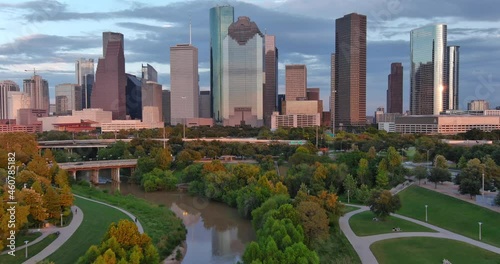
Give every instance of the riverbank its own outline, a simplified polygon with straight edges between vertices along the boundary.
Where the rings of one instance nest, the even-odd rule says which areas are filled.
[[[160,259],[164,259],[171,254],[175,252],[175,248],[180,245],[186,240],[186,235],[187,231],[182,221],[170,209],[156,205],[140,198],[129,195],[125,196],[118,193],[110,194],[105,191],[90,187],[75,185],[72,187],[74,193],[79,195],[97,200],[123,208],[136,216],[143,225],[145,233],[150,236],[160,255]]]
[[[180,264],[184,258],[186,254],[187,250],[187,245],[186,241],[183,241],[181,245],[177,246],[173,251],[162,263],[165,264]]]

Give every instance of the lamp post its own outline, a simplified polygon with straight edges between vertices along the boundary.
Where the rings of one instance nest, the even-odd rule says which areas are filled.
[[[24,241],[25,245],[25,257],[27,260],[28,256],[28,246],[27,245],[29,241],[27,240]]]
[[[482,222],[478,222],[479,226],[479,240],[482,240],[482,233],[481,235],[482,231],[481,229],[482,225]]]
[[[61,220],[60,218],[61,224],[61,228],[63,225],[63,213],[60,214]]]
[[[485,188],[484,177],[484,171],[482,174],[482,196],[484,197]]]
[[[425,205],[425,221],[428,222],[428,205]]]

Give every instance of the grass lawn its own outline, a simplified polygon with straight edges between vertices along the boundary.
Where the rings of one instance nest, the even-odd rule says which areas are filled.
[[[350,212],[352,211],[354,211],[361,208],[351,206],[345,205],[344,208],[344,212],[345,214]]]
[[[326,240],[313,246],[313,250],[317,253],[320,259],[320,264],[361,264],[359,257],[354,249],[343,233],[339,234],[338,228],[339,229],[338,225],[334,228],[330,228],[330,237]]]
[[[34,256],[40,252],[50,244],[57,238],[57,235],[53,234],[51,234],[46,237],[39,242],[34,245],[28,247],[28,258],[30,258]],[[25,249],[20,249],[22,250],[16,251],[15,256],[7,255],[1,255],[0,258],[0,263],[5,264],[13,264],[22,263],[26,261],[25,254]]]
[[[392,229],[396,227],[400,227],[402,232],[435,232],[435,231],[411,222],[398,218],[391,216],[387,217],[385,221],[372,221],[375,216],[371,211],[366,211],[361,213],[360,213],[353,216],[349,219],[349,223],[355,234],[359,236],[364,236],[375,235],[379,234],[392,233]]]
[[[379,263],[390,264],[398,264],[403,263],[407,264],[434,263],[442,263],[442,259],[447,259],[454,264],[468,264],[472,263],[477,264],[496,264],[500,263],[500,255],[459,241],[445,239],[435,238],[415,237],[417,238],[402,238],[380,241],[372,244],[370,248],[376,257]]]
[[[425,221],[425,205],[428,205],[428,221],[429,223],[451,231],[478,240],[479,227],[478,222],[482,222],[482,242],[488,243],[500,247],[500,213],[495,212],[485,208],[445,195],[416,186],[411,186],[398,194],[401,200],[402,208],[396,213],[423,221]]]
[[[75,232],[58,250],[48,257],[48,259],[57,263],[58,264],[71,264],[76,263],[79,257],[84,255],[88,248],[92,245],[98,245],[101,241],[109,226],[113,222],[117,222],[122,219],[126,219],[130,220],[130,218],[120,211],[107,206],[75,197],[75,205],[79,206],[84,214],[84,218],[79,228]]]
[[[42,235],[42,233],[40,232],[31,232],[33,233],[29,233],[16,237],[16,246],[20,246],[24,245],[24,241],[29,240],[27,241],[31,241],[30,242],[36,239]]]
[[[154,245],[158,248],[161,259],[168,256],[176,246],[186,239],[186,230],[181,220],[169,209],[136,197],[131,195],[114,195],[106,193],[97,189],[74,185],[73,192],[81,195],[87,197],[120,207],[128,211],[137,217],[143,226],[145,233],[151,237]]]

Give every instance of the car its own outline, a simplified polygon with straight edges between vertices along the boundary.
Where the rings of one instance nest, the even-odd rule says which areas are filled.
[[[83,165],[83,163],[81,162],[77,163],[74,165]]]

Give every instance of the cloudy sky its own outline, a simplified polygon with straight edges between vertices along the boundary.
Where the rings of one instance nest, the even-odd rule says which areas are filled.
[[[52,98],[55,84],[75,82],[74,61],[81,57],[98,59],[102,54],[102,31],[122,32],[125,38],[126,72],[139,75],[141,63],[149,63],[156,68],[164,88],[169,90],[169,47],[179,43],[189,42],[189,21],[191,16],[193,28],[193,43],[199,50],[200,86],[202,90],[209,90],[209,9],[215,5],[230,4],[235,7],[235,16],[248,16],[257,23],[261,31],[276,35],[279,52],[279,92],[284,93],[284,64],[306,64],[308,68],[308,87],[321,87],[321,94],[327,111],[330,82],[330,53],[334,52],[335,19],[354,11],[368,16],[367,115],[372,115],[376,107],[384,106],[390,62],[402,62],[405,68],[404,83],[404,109],[409,109],[409,72],[410,30],[422,26],[435,23],[446,23],[448,27],[448,45],[461,45],[460,107],[466,107],[466,102],[475,99],[488,99],[492,106],[500,106],[500,5],[497,0],[372,0],[368,1],[350,0],[256,0],[222,1],[198,0],[189,1],[169,0],[87,0],[83,1],[65,0],[22,1],[18,0],[0,0],[0,80],[11,79],[21,84],[23,78],[29,78],[34,67],[49,83]]]

